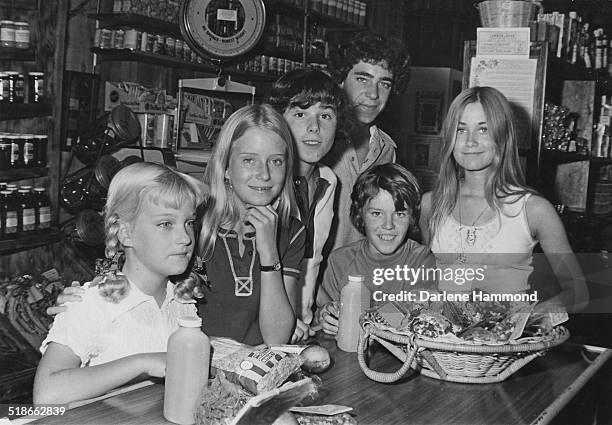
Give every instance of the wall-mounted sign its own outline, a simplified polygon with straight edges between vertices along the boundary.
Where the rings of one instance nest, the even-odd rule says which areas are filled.
[[[255,46],[262,36],[265,25],[265,9],[263,0],[185,0],[182,4],[180,14],[180,27],[182,35],[189,46],[198,54],[219,59],[233,58],[245,54]]]
[[[525,58],[529,58],[530,52],[530,28],[483,28],[477,28],[477,37],[476,56],[512,57]]]

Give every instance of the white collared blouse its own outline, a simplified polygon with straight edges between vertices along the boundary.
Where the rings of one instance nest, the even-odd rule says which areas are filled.
[[[40,349],[43,354],[49,343],[53,342],[67,346],[81,359],[81,366],[91,366],[105,363],[134,354],[153,352],[166,352],[168,338],[178,327],[178,318],[182,316],[197,316],[195,301],[178,299],[174,296],[174,285],[169,280],[166,287],[166,297],[160,308],[153,297],[145,294],[131,282],[128,295],[117,303],[105,299],[99,292],[96,286],[89,287],[87,283],[82,302],[67,303],[68,310],[57,315],[51,328]]]

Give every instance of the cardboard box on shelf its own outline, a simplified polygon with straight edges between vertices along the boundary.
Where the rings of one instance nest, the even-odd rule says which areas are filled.
[[[119,105],[124,105],[128,107],[135,113],[165,113],[169,107],[166,102],[166,90],[154,88],[147,88],[137,83],[129,82],[105,82],[104,105],[104,110],[109,111]]]

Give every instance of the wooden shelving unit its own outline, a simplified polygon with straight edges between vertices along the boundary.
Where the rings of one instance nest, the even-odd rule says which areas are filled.
[[[29,62],[35,60],[35,49],[33,48],[26,49],[14,48],[0,47],[0,60],[6,60],[25,61]]]
[[[0,120],[41,117],[51,115],[52,111],[51,105],[47,103],[25,104],[20,104],[7,103],[3,104],[0,104]]]
[[[53,228],[36,231],[31,234],[18,235],[13,238],[0,239],[0,255],[3,255],[23,250],[34,248],[52,243],[59,242],[63,236],[61,231],[55,227],[51,227]]]
[[[87,15],[89,18],[98,20],[105,28],[113,28],[130,27],[157,34],[164,34],[178,38],[182,38],[178,23],[171,22],[159,19],[152,18],[142,15],[126,13],[91,13]]]
[[[0,171],[0,181],[8,182],[26,179],[30,179],[44,177],[48,175],[48,168],[44,167],[36,167],[34,168],[25,168],[13,170],[8,170]]]
[[[589,155],[585,155],[573,152],[566,152],[554,150],[543,150],[542,153],[543,157],[549,159],[553,160],[557,163],[562,163],[580,161],[589,161],[597,163],[606,164],[612,164],[612,158],[597,157]]]

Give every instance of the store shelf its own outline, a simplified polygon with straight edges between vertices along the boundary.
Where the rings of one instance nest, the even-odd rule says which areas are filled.
[[[129,27],[157,34],[162,34],[171,36],[182,39],[179,24],[159,19],[151,18],[143,15],[124,13],[103,13],[99,14],[91,13],[87,17],[100,21],[102,27],[109,28],[114,28]]]
[[[22,250],[30,249],[60,241],[63,236],[60,230],[54,226],[51,229],[39,230],[31,234],[24,235],[9,239],[0,239],[0,254],[1,255]]]
[[[1,47],[0,50],[0,60],[30,61],[35,61],[35,49],[32,48],[26,49],[11,48]]]
[[[45,167],[37,167],[35,168],[22,169],[12,170],[0,170],[0,181],[6,182],[37,178],[44,177],[48,175],[48,169]]]
[[[548,159],[554,160],[556,162],[566,162],[587,161],[608,164],[612,164],[612,158],[597,157],[588,155],[585,155],[573,152],[567,152],[552,150],[543,150],[542,155]]]
[[[133,61],[183,69],[187,69],[204,72],[216,73],[217,69],[213,65],[209,64],[186,61],[175,57],[157,54],[149,52],[131,50],[127,49],[104,49],[97,47],[92,47],[90,51],[100,56],[100,61]]]
[[[103,49],[95,47],[89,49],[94,53],[99,54],[100,62],[111,61],[132,61],[151,64],[182,69],[188,69],[201,72],[218,74],[218,69],[212,65],[208,64],[185,61],[174,57],[139,51],[134,51],[126,49]],[[226,72],[230,74],[233,80],[250,81],[274,81],[278,76],[264,73],[240,71],[230,68],[225,68]]]
[[[279,14],[287,16],[288,15],[302,18],[304,15],[304,10],[303,6],[296,5],[295,3],[289,1],[277,0],[267,0],[266,3],[266,10],[268,15],[268,19],[276,14]]]
[[[48,103],[24,104],[2,103],[4,104],[0,104],[0,121],[3,120],[23,118],[41,117],[51,115],[52,112],[51,107]]]
[[[340,30],[347,31],[353,31],[357,32],[367,30],[367,27],[359,25],[349,22],[327,15],[321,13],[313,10],[309,10],[308,13],[311,21],[325,27],[330,31],[336,31]]]

